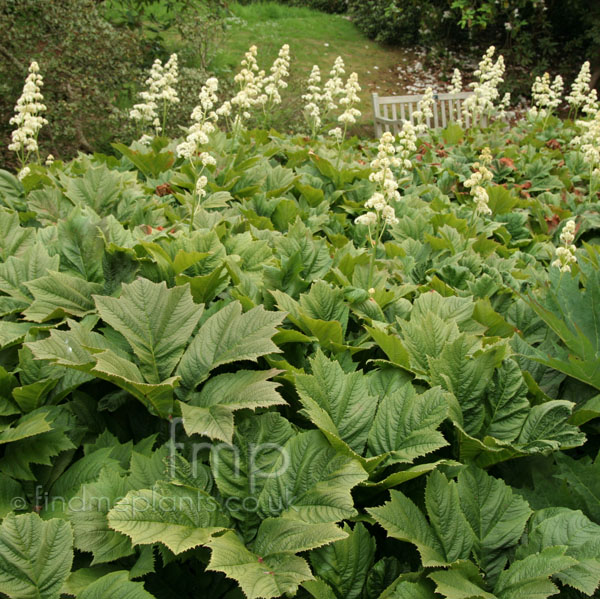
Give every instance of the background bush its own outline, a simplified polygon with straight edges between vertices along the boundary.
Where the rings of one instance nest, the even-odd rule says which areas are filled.
[[[586,0],[504,0],[500,3],[493,0],[348,0],[348,12],[358,27],[371,38],[384,43],[397,44],[421,43],[438,51],[457,46],[479,53],[480,48],[494,44],[501,48],[507,62],[534,69],[536,74],[549,68],[566,71],[578,67],[585,60],[590,60],[598,78],[600,71],[600,3]]]
[[[44,149],[57,155],[71,155],[78,150],[90,151],[107,145],[109,132],[121,129],[126,117],[116,108],[128,103],[135,91],[135,82],[140,76],[145,42],[133,30],[116,28],[106,21],[93,0],[55,0],[48,2],[37,0],[0,0],[0,52],[3,56],[0,66],[0,135],[4,141],[9,137],[12,127],[9,123],[16,100],[20,95],[30,61],[37,60],[44,78],[43,92],[49,121],[61,126],[43,128],[41,142]],[[9,164],[14,156],[2,156]]]
[[[286,4],[292,6],[302,6],[328,13],[343,13],[347,11],[347,0],[279,0],[281,4]],[[242,0],[239,4],[250,4],[262,1],[260,0]]]

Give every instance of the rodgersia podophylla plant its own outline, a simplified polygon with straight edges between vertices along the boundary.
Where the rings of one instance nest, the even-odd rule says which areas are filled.
[[[157,135],[165,131],[169,105],[179,103],[179,98],[175,87],[178,79],[178,62],[176,54],[172,54],[164,67],[160,59],[156,59],[151,68],[149,76],[144,83],[148,88],[138,94],[142,102],[134,105],[129,114],[130,118],[140,124],[143,129],[150,126],[154,129],[154,133]],[[141,138],[145,141],[148,137]]]
[[[262,105],[265,118],[265,127],[267,125],[273,106],[281,104],[281,100],[280,90],[286,89],[288,84],[285,78],[289,77],[290,55],[289,44],[284,44],[281,48],[276,59],[270,69],[270,75],[263,79],[263,88],[264,92],[259,99]]]
[[[482,151],[479,157],[479,162],[472,163],[473,172],[469,178],[465,180],[463,184],[465,188],[469,189],[470,193],[474,200],[475,204],[475,214],[483,214],[488,215],[493,213],[488,204],[489,196],[484,186],[485,183],[493,180],[493,175],[488,167],[492,160],[492,156],[490,150],[486,146]]]
[[[451,84],[449,88],[449,93],[458,93],[462,92],[463,85],[462,80],[462,76],[461,72],[458,68],[454,68],[453,75],[451,80]]]
[[[427,87],[422,97],[417,104],[417,110],[413,112],[412,116],[415,122],[415,128],[420,133],[425,133],[428,129],[428,122],[433,116],[434,94],[431,87]]]
[[[304,107],[304,114],[311,131],[313,138],[322,125],[321,112],[322,91],[320,86],[321,80],[321,74],[318,65],[313,65],[311,72],[307,81],[307,93],[303,94],[302,98],[306,103]]]
[[[401,175],[407,175],[413,168],[413,162],[409,159],[417,151],[417,136],[415,126],[409,121],[404,121],[401,131],[398,134],[398,143],[396,147],[396,154],[399,160],[398,168]]]
[[[479,68],[473,73],[478,80],[470,84],[473,91],[473,95],[467,98],[463,104],[463,116],[467,119],[477,122],[484,116],[490,117],[497,113],[497,108],[495,103],[499,96],[498,85],[503,82],[503,77],[505,70],[504,58],[500,54],[494,63],[493,57],[495,53],[495,46],[490,46],[479,64]]]
[[[178,145],[176,150],[178,155],[190,161],[196,175],[196,182],[192,197],[192,201],[190,221],[190,231],[193,227],[194,216],[197,205],[206,194],[207,177],[203,173],[206,166],[216,166],[216,160],[209,152],[201,151],[201,146],[208,144],[210,134],[215,130],[218,116],[214,108],[218,100],[216,93],[218,89],[218,80],[213,77],[208,79],[199,94],[199,103],[192,112],[191,117],[192,123],[189,128],[185,141]]]
[[[532,86],[532,101],[533,105],[529,112],[530,116],[537,118],[538,116],[547,117],[560,105],[564,86],[563,78],[558,74],[552,82],[549,73],[545,72],[542,77],[537,76]]]
[[[234,112],[232,127],[235,136],[245,127],[245,123],[250,119],[252,115],[251,110],[257,105],[262,103],[261,93],[263,89],[265,77],[265,70],[259,70],[257,62],[257,47],[253,44],[245,54],[244,58],[241,62],[242,68],[233,79],[238,86],[238,90],[235,96],[231,99],[230,103],[225,103],[217,112],[217,114],[222,114],[227,117]]]
[[[386,227],[396,224],[398,220],[395,214],[394,204],[401,199],[398,190],[398,184],[391,168],[401,167],[401,160],[396,155],[395,139],[392,133],[385,131],[380,139],[377,157],[369,164],[374,170],[368,179],[376,185],[376,190],[369,199],[365,202],[365,206],[369,211],[357,217],[354,222],[359,225],[364,225],[368,227],[368,237],[371,248],[371,253],[369,273],[369,287],[371,287],[373,276],[377,246],[382,237]]]
[[[335,60],[332,68],[329,74],[329,78],[325,83],[323,89],[323,95],[321,96],[323,120],[326,120],[328,114],[337,109],[337,105],[339,98],[343,96],[345,92],[342,77],[345,73],[345,66],[342,58],[339,55]]]
[[[21,164],[19,175],[20,179],[24,178],[31,170],[26,165],[31,155],[35,153],[39,162],[38,134],[41,128],[48,121],[41,115],[46,111],[46,107],[43,103],[43,97],[41,90],[43,79],[39,72],[39,64],[34,60],[29,67],[27,77],[20,97],[14,109],[15,114],[10,120],[10,124],[16,125],[16,129],[12,132],[11,139],[8,149],[16,153]]]
[[[585,61],[582,66],[578,75],[572,85],[570,93],[565,98],[576,116],[579,110],[592,116],[598,109],[598,104],[597,93],[595,89],[590,89],[591,75],[589,61]]]
[[[339,105],[345,109],[337,120],[340,124],[344,124],[344,130],[339,125],[329,130],[328,134],[340,143],[345,136],[345,131],[348,124],[354,124],[361,113],[354,106],[359,102],[358,95],[360,91],[357,75],[353,72],[344,85],[342,77],[345,73],[345,66],[342,58],[338,56],[329,74],[329,78],[321,88],[321,74],[318,66],[314,64],[307,82],[307,93],[301,97],[306,103],[304,107],[304,115],[314,137],[328,120],[332,112],[336,111]]]
[[[561,272],[571,272],[571,264],[577,262],[576,255],[576,247],[573,243],[575,238],[575,234],[576,226],[575,221],[571,218],[565,225],[560,235],[560,239],[561,245],[556,248],[556,259],[552,262],[552,266],[559,268]]]
[[[575,137],[571,140],[570,145],[579,151],[589,168],[589,198],[593,199],[594,182],[600,175],[600,111],[596,111],[591,119],[581,119],[576,121],[576,125],[580,128],[581,134]]]

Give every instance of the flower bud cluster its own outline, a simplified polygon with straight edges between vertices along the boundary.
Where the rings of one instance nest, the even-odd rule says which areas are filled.
[[[593,118],[584,120],[577,120],[576,124],[581,130],[581,135],[576,137],[571,140],[570,145],[578,149],[582,154],[585,161],[593,171],[592,175],[596,176],[600,175],[600,111],[597,111]]]
[[[336,119],[345,126],[356,123],[356,119],[361,116],[361,112],[354,106],[361,102],[358,94],[361,90],[358,80],[357,74],[354,71],[349,77],[344,87],[344,95],[339,101],[340,106],[344,107],[344,112]]]
[[[570,272],[571,268],[570,264],[576,263],[576,247],[573,243],[575,238],[575,234],[576,226],[575,221],[571,219],[565,225],[560,236],[560,241],[562,245],[556,248],[556,259],[552,262],[552,266],[559,268],[561,272]]]
[[[218,100],[216,93],[218,89],[218,80],[212,76],[206,82],[199,94],[199,103],[192,112],[191,117],[192,123],[188,130],[185,141],[178,145],[176,150],[178,155],[190,160],[197,155],[199,147],[209,142],[209,136],[215,129],[215,124],[219,118],[214,108]],[[202,158],[203,165],[208,160],[207,164],[212,164],[215,159],[205,152],[201,155],[205,155],[209,157]]]
[[[471,119],[476,122],[484,115],[491,116],[497,112],[495,103],[499,96],[498,85],[503,82],[503,77],[505,70],[504,58],[500,54],[494,63],[493,57],[495,52],[495,46],[490,46],[479,64],[479,68],[473,73],[478,80],[470,84],[473,90],[473,95],[468,97],[463,104],[463,114],[466,119]]]
[[[14,109],[15,114],[9,122],[17,127],[11,134],[11,142],[7,148],[20,154],[23,166],[29,154],[38,151],[38,145],[37,140],[40,129],[48,121],[41,115],[46,111],[46,107],[43,103],[43,97],[41,90],[43,79],[39,72],[38,62],[32,61],[29,67],[22,93]]]
[[[227,105],[218,110],[216,114],[222,114],[228,117],[227,112],[231,114],[233,107],[237,111],[234,121],[234,129],[243,126],[244,121],[248,120],[251,116],[250,110],[256,105],[262,103],[263,99],[261,95],[264,83],[265,75],[264,70],[259,70],[256,58],[257,54],[257,48],[254,44],[249,49],[241,63],[242,69],[235,75],[234,80],[239,86],[239,90]]]
[[[412,117],[416,124],[416,130],[420,133],[425,133],[428,129],[428,124],[433,115],[434,95],[431,87],[427,87],[422,97],[417,104],[417,110],[413,112]]]
[[[160,103],[165,111],[167,105],[179,103],[179,98],[175,86],[178,80],[178,60],[176,54],[172,54],[164,67],[160,59],[156,59],[151,68],[149,76],[145,82],[147,89],[139,93],[139,98],[144,101],[134,105],[129,114],[131,119],[139,122],[144,126],[150,124],[158,135],[163,129],[158,113]]]
[[[270,75],[263,80],[264,93],[261,97],[261,104],[281,104],[281,96],[278,91],[286,88],[288,84],[285,78],[289,76],[290,57],[288,44],[284,44],[281,48],[277,57],[274,62],[270,70]]]
[[[398,221],[392,203],[399,200],[398,184],[391,169],[393,167],[397,168],[402,165],[400,159],[395,155],[396,151],[393,134],[389,132],[384,132],[380,140],[377,157],[369,164],[374,170],[369,177],[370,181],[375,183],[378,189],[365,203],[365,207],[371,211],[357,217],[354,223],[371,226],[379,222],[380,217],[385,225],[395,225]]]
[[[592,116],[598,111],[598,101],[596,89],[590,89],[591,75],[589,61],[585,61],[582,66],[578,75],[572,85],[570,93],[566,96],[566,100],[573,109],[577,110],[582,109],[582,111]]]
[[[552,111],[560,105],[564,87],[564,83],[562,77],[558,75],[551,81],[549,73],[545,72],[542,77],[537,76],[532,86],[532,101],[535,108],[537,108],[537,114],[544,116]]]
[[[461,72],[458,68],[454,68],[453,75],[451,80],[451,84],[449,89],[449,93],[458,93],[462,92],[462,86],[463,88],[462,80],[462,76]]]
[[[465,180],[463,184],[465,188],[470,189],[470,193],[475,202],[475,212],[479,214],[492,214],[492,210],[489,207],[489,196],[484,186],[485,183],[493,180],[493,175],[486,165],[490,163],[492,158],[489,148],[484,148],[480,156],[482,163],[478,162],[473,163],[472,167],[474,171],[469,178]]]

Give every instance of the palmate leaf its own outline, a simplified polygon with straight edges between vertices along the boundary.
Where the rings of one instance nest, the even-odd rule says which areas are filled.
[[[211,558],[207,569],[223,572],[229,578],[236,580],[248,599],[268,599],[281,596],[287,593],[294,594],[302,582],[314,578],[305,559],[290,553],[280,553],[265,557],[258,555],[247,549],[235,532],[228,532],[211,541]]]
[[[194,304],[188,285],[168,289],[165,283],[156,283],[140,278],[130,284],[123,284],[120,299],[104,296],[94,296],[95,303],[102,319],[125,337],[139,361],[139,368],[146,382],[153,384],[161,383],[171,375],[181,356],[203,312],[203,307]]]
[[[558,467],[558,471],[554,476],[558,479],[564,481],[568,484],[570,490],[577,498],[579,504],[588,517],[598,524],[600,524],[600,453],[598,453],[594,462],[584,459],[575,460],[562,453],[556,452],[555,457]]]
[[[430,523],[412,501],[399,491],[390,491],[391,501],[378,508],[367,508],[368,513],[393,537],[417,545],[424,567],[448,565],[458,560],[468,558],[474,541],[473,533],[461,510],[456,483],[447,480],[445,476],[437,471],[433,471],[428,478],[425,494],[425,501]]]
[[[363,453],[368,434],[368,428],[373,419],[377,405],[377,399],[370,394],[366,376],[361,372],[345,373],[338,361],[329,359],[319,350],[314,358],[310,359],[313,375],[300,374],[295,376],[296,389],[305,408],[304,412],[319,428],[321,421],[319,407],[330,417],[332,426],[323,427],[323,431],[332,433],[347,443],[349,447],[359,455]]]
[[[0,207],[0,261],[7,261],[9,257],[21,255],[29,247],[35,243],[36,231],[34,228],[25,228],[20,226],[19,216],[17,212]]]
[[[34,302],[22,313],[27,320],[39,323],[58,318],[62,318],[66,315],[82,317],[95,311],[95,307],[91,295],[101,291],[102,287],[99,283],[91,283],[79,277],[60,272],[50,271],[48,275],[27,282],[26,286],[34,297]]]
[[[388,454],[390,463],[399,462],[411,463],[415,459],[449,444],[436,429],[447,416],[448,402],[445,393],[438,387],[428,390],[419,396],[411,383],[407,383],[398,390],[385,396],[378,409],[369,434],[369,450],[373,455]]]
[[[469,556],[474,540],[471,530],[463,514],[459,497],[457,484],[453,481],[448,481],[442,473],[436,470],[431,473],[428,478],[425,493],[425,504],[431,525],[444,550],[446,562],[451,563]]]
[[[105,350],[95,355],[96,365],[89,371],[100,378],[113,382],[139,400],[158,416],[166,418],[173,413],[173,392],[179,381],[177,377],[170,377],[156,384],[147,383],[136,365],[132,362],[121,357],[111,350]]]
[[[70,329],[65,331],[55,329],[51,330],[48,338],[26,344],[36,358],[40,360],[48,360],[54,364],[79,370],[89,372],[95,361],[93,354],[90,350],[101,350],[108,349],[109,345],[106,339],[101,335],[91,331],[95,321],[89,322],[78,322],[71,319],[66,319]]]
[[[255,498],[261,491],[289,439],[294,436],[291,424],[277,412],[268,412],[261,415],[249,415],[236,422],[233,444],[231,447],[220,445],[213,447],[210,456],[211,470],[220,494],[227,499],[233,498],[242,503],[248,498]],[[238,514],[232,511],[232,517],[250,520],[250,514],[245,512]]]
[[[400,321],[400,326],[403,345],[409,356],[411,366],[414,371],[420,373],[426,373],[430,369],[427,358],[435,358],[459,336],[459,330],[457,325],[453,320],[445,321],[432,311],[411,315],[411,321]]]
[[[50,257],[43,243],[36,243],[28,248],[24,253],[19,256],[11,255],[4,263],[0,263],[0,290],[14,298],[23,302],[28,306],[32,302],[32,297],[25,283],[44,276],[50,271],[58,271],[60,257],[57,255]]]
[[[493,374],[497,359],[496,348],[476,353],[480,348],[480,343],[477,337],[461,334],[452,341],[446,344],[434,357],[430,357],[428,364],[431,384],[438,385],[454,394],[458,400],[462,411],[464,429],[469,434],[477,434],[481,428],[484,420],[485,408],[482,398]],[[424,329],[423,334],[427,335]]]
[[[530,410],[530,405],[527,399],[527,387],[520,368],[514,360],[510,359],[504,361],[500,368],[495,370],[489,386],[486,390],[486,413],[483,426],[479,434],[485,436],[491,436],[504,441],[514,441],[518,436]]]
[[[582,445],[585,441],[585,435],[576,427],[569,424],[568,422],[575,404],[571,402],[562,400],[552,400],[532,408],[525,421],[517,440],[519,449],[532,453],[547,449],[570,448]]]
[[[127,478],[115,470],[103,469],[96,482],[83,484],[79,492],[68,504],[67,515],[73,527],[74,541],[74,546],[82,551],[93,553],[92,565],[106,563],[133,554],[133,549],[129,537],[110,528],[108,524],[107,515],[112,507],[133,488]]]
[[[134,582],[129,580],[129,572],[121,570],[107,574],[93,582],[77,595],[77,599],[105,599],[109,597],[112,599],[154,599],[154,596],[147,592],[141,582]]]
[[[236,361],[249,360],[255,361],[259,356],[280,351],[271,339],[277,331],[276,327],[283,321],[285,313],[268,312],[261,306],[256,307],[243,314],[240,302],[236,301],[230,303],[206,320],[183,355],[176,373],[182,380],[182,385],[191,391],[208,377],[210,371],[218,366]]]
[[[503,481],[490,476],[482,469],[470,467],[461,471],[458,477],[458,491],[461,508],[474,534],[475,539],[473,551],[478,563],[488,579],[494,581],[507,562],[509,550],[519,542],[527,522],[532,512],[527,502],[517,495]]]
[[[4,519],[0,528],[0,590],[12,599],[59,599],[62,586],[70,571],[73,559],[72,543],[73,537],[69,523],[63,520],[55,519],[44,521],[36,514],[31,513],[17,516],[10,514]]]
[[[371,537],[363,524],[359,523],[351,529],[346,525],[343,530],[349,535],[344,539],[314,550],[310,554],[310,561],[316,575],[330,585],[338,594],[346,599],[358,599],[361,595],[370,569],[373,563],[375,552],[375,539]]]
[[[308,431],[291,438],[280,451],[278,458],[269,472],[263,474],[267,479],[258,499],[258,512],[263,517],[280,515],[309,522],[317,523],[336,522],[356,514],[350,490],[368,477],[358,461],[336,452],[319,431]]]
[[[71,413],[61,405],[56,407],[42,407],[20,418],[24,427],[17,427],[3,432],[5,439],[13,439],[6,446],[4,454],[0,460],[0,469],[5,473],[17,479],[34,481],[35,477],[31,467],[32,463],[51,466],[53,462],[52,458],[57,456],[63,451],[76,448],[66,433],[74,428],[74,419]],[[49,423],[51,429],[45,430]]]
[[[528,526],[527,544],[517,549],[516,556],[521,559],[529,555],[538,553],[551,546],[563,546],[567,548],[566,555],[576,559],[578,563],[560,572],[556,577],[562,582],[573,587],[589,596],[593,595],[600,583],[600,526],[592,522],[578,510],[557,507],[544,509],[535,513]]]
[[[294,554],[324,546],[330,543],[339,541],[347,537],[347,533],[332,523],[313,524],[283,517],[264,519],[249,550],[235,533],[229,532],[210,541],[212,553],[208,568],[223,572],[229,577],[237,581],[248,598],[265,598],[278,597],[286,593],[294,593],[300,583],[314,578],[305,560]]]
[[[428,575],[436,584],[436,592],[442,595],[447,599],[496,599],[495,595],[490,593],[485,590],[485,584],[477,566],[469,561],[459,561],[446,570],[440,570]]]
[[[242,409],[255,409],[261,407],[265,408],[274,405],[286,403],[277,391],[278,384],[267,380],[281,371],[274,369],[266,371],[249,371],[243,370],[216,376],[207,382],[199,393],[192,395],[191,406],[179,401],[182,412],[184,427],[188,435],[201,434],[231,444],[233,436],[233,412]]]
[[[576,565],[578,561],[566,555],[567,548],[563,546],[547,547],[543,551],[528,556],[524,559],[513,562],[507,570],[502,571],[494,588],[494,595],[499,599],[544,599],[558,592],[556,585],[550,581],[549,577],[555,575]]]
[[[151,489],[144,489],[130,492],[112,508],[108,514],[108,523],[111,528],[130,537],[134,545],[149,544],[160,542],[167,546],[173,553],[178,554],[194,547],[206,544],[214,534],[228,527],[229,519],[220,509],[215,499],[207,493],[198,490],[194,491],[163,482],[159,482]]]
[[[423,566],[435,566],[446,565],[446,561],[443,547],[423,514],[412,501],[399,491],[391,490],[390,495],[391,500],[381,507],[367,508],[367,512],[383,527],[390,536],[414,544],[420,553]]]

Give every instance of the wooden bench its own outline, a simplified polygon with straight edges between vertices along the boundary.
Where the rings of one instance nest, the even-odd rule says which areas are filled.
[[[402,128],[403,122],[408,120],[416,124],[411,116],[417,110],[418,102],[424,97],[420,95],[388,96],[380,97],[377,93],[372,93],[375,130],[376,137],[380,137],[384,131],[390,131],[396,135]],[[463,101],[474,93],[472,92],[462,92],[458,93],[442,93],[433,95],[434,101],[432,109],[433,117],[426,119],[427,127],[432,128],[445,127],[450,123],[460,120],[467,128],[472,124],[470,118],[465,118],[462,112]],[[482,118],[482,124],[485,125],[486,118]]]

